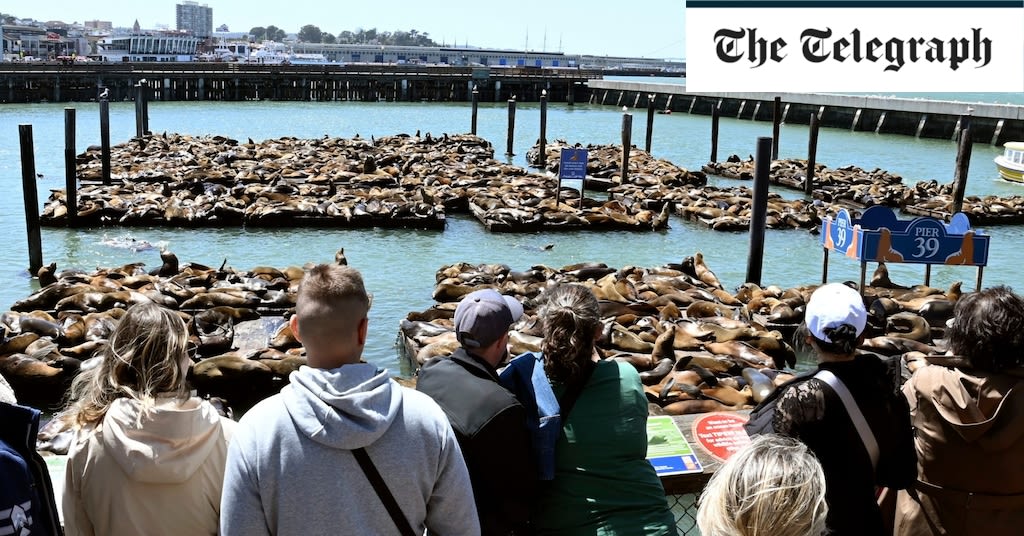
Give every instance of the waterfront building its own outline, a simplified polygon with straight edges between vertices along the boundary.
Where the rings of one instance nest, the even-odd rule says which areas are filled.
[[[0,25],[0,45],[3,61],[41,61],[61,56],[79,53],[79,44],[77,38],[68,38],[66,28],[50,28],[22,25]]]
[[[400,46],[359,44],[334,44],[297,42],[291,45],[294,52],[304,54],[322,54],[330,63],[367,63],[507,67],[544,68],[610,68],[628,70],[658,70],[668,72],[685,72],[685,62],[651,58],[631,58],[567,54],[560,52],[545,52],[467,47]]]
[[[201,39],[209,38],[213,32],[213,25],[212,8],[205,4],[201,5],[194,1],[187,0],[182,3],[176,5],[176,26],[177,30],[185,32]]]
[[[195,60],[200,39],[177,32],[168,32],[164,33],[134,33],[130,35],[108,37],[98,42],[100,56],[103,61],[116,62],[144,61],[155,62],[190,62]]]

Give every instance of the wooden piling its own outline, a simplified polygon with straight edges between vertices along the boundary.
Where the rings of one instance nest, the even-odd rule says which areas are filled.
[[[19,130],[22,170],[22,180],[24,204],[29,253],[29,272],[34,278],[43,264],[40,227],[38,212],[38,200],[36,186],[36,171],[34,159],[34,153],[32,125],[28,124],[20,124]]]
[[[620,184],[625,184],[627,181],[629,161],[631,147],[632,115],[625,112],[627,108],[623,108],[622,130],[621,134],[622,144],[622,158],[621,165]]]
[[[956,161],[956,166],[953,184],[953,202],[951,215],[962,211],[969,166],[973,143],[971,134],[971,116],[968,115],[963,117]]]
[[[646,131],[645,146],[645,151],[649,154],[651,151],[652,145],[653,127],[655,111],[655,104],[656,94],[648,94],[648,102]]]
[[[476,136],[477,132],[478,105],[479,93],[478,89],[476,85],[474,85],[472,91],[472,101],[471,124],[471,134]]]
[[[820,120],[817,114],[812,114],[810,118],[810,125],[807,166],[805,185],[805,194],[810,196],[813,190],[816,160],[816,150],[819,130]]]
[[[77,224],[77,187],[76,164],[76,110],[72,108],[65,108],[65,148],[64,152],[65,166],[65,203],[67,210],[67,225],[74,228]]]
[[[547,90],[542,90],[540,98],[540,126],[539,149],[539,167],[543,170],[546,166],[546,137],[547,115]]]
[[[780,128],[782,116],[781,97],[777,95],[774,99],[773,114],[773,125],[772,148],[771,156],[773,160],[778,159],[779,147],[779,142]]]
[[[99,105],[100,117],[101,158],[102,181],[104,185],[111,185],[111,151],[110,140],[109,117],[109,102],[105,96],[101,96]]]
[[[713,163],[717,163],[717,151],[719,130],[720,110],[720,104],[712,108],[711,141],[711,150],[710,161]]]
[[[143,135],[150,135],[148,106],[149,100],[149,89],[147,80],[144,79],[140,81],[141,88],[142,108],[142,117]]]
[[[747,264],[746,281],[759,285],[761,284],[768,192],[770,163],[771,159],[772,139],[767,137],[759,137],[757,141],[757,149],[755,163],[755,171],[750,222],[750,245]]]
[[[136,83],[134,97],[135,111],[136,136],[140,138],[144,136],[144,132],[143,106],[142,102],[143,88],[141,83]]]
[[[513,144],[515,121],[516,102],[514,94],[508,101],[508,121],[507,144],[506,156],[514,156],[513,148]]]

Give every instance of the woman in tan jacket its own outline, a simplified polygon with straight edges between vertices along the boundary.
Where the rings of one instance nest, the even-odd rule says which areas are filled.
[[[895,533],[901,536],[938,535],[1018,535],[1024,531],[1024,465],[1020,457],[1024,449],[1024,375],[1020,366],[1024,355],[1024,300],[1006,287],[1000,286],[964,296],[957,304],[947,334],[952,357],[931,359],[931,363],[916,370],[903,389],[911,409],[918,460],[918,481],[912,489],[899,492]]]
[[[218,531],[220,499],[229,437],[235,423],[223,417],[207,402],[191,396],[185,380],[189,366],[187,327],[177,313],[151,303],[132,306],[118,323],[104,350],[99,365],[79,373],[70,389],[72,402],[65,414],[79,431],[69,453],[62,506],[67,535],[214,535]]]

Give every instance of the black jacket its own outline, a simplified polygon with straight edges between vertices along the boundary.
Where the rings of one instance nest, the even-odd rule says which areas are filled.
[[[824,470],[826,481],[826,498],[829,504],[828,525],[831,536],[873,536],[883,534],[883,519],[875,497],[875,487],[881,486],[897,489],[907,489],[916,479],[916,456],[907,400],[899,390],[899,377],[891,362],[884,362],[872,354],[860,354],[852,361],[819,363],[819,368],[829,370],[843,382],[852,395],[874,435],[880,452],[877,470],[872,469],[870,457],[839,396],[823,381],[814,377],[790,385],[779,397],[773,422],[775,432],[801,439],[818,458]]]
[[[38,432],[40,412],[33,408],[0,402],[0,484],[0,534],[25,534],[58,536],[62,534],[51,481],[45,462],[35,449],[36,436]]]
[[[421,367],[416,389],[433,398],[445,412],[460,444],[471,478],[483,536],[528,534],[529,505],[534,495],[536,483],[525,410],[512,394],[498,384],[496,371],[480,358],[459,349],[451,356],[434,358]]]

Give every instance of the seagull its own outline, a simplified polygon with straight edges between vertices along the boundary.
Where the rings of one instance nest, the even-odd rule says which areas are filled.
[[[105,86],[99,96],[100,99],[107,99],[109,94],[109,88]]]

